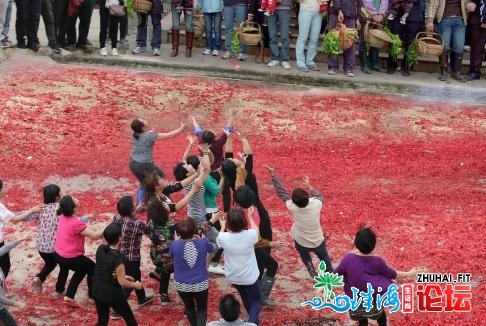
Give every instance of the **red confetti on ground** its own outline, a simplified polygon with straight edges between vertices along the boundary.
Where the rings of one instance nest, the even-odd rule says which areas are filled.
[[[262,163],[272,164],[289,187],[298,185],[302,175],[309,175],[313,184],[325,194],[326,202],[321,224],[329,237],[328,250],[335,265],[352,246],[353,235],[361,223],[371,224],[380,236],[376,253],[384,257],[390,265],[400,270],[422,265],[432,272],[473,273],[472,313],[438,313],[388,314],[394,325],[479,325],[485,318],[485,288],[484,217],[486,213],[486,111],[484,106],[421,102],[369,94],[338,93],[302,91],[197,78],[174,78],[157,74],[110,69],[49,65],[45,67],[16,67],[3,79],[0,91],[0,151],[0,175],[7,185],[7,205],[13,209],[27,208],[40,200],[39,189],[48,182],[59,182],[65,191],[80,197],[83,212],[113,212],[118,195],[133,192],[137,186],[127,167],[130,135],[129,122],[133,117],[144,117],[157,130],[166,131],[174,128],[189,115],[195,115],[205,127],[221,128],[228,108],[236,107],[238,127],[245,125],[249,129],[263,201],[270,211],[277,239],[288,242],[288,248],[274,252],[281,265],[272,298],[279,303],[279,307],[261,312],[262,325],[301,325],[350,324],[348,315],[324,310],[316,312],[300,307],[300,303],[311,298],[313,281],[309,279],[288,235],[291,222],[283,204],[277,199]],[[54,275],[48,279],[42,296],[30,293],[30,281],[41,265],[33,240],[12,250],[13,271],[8,280],[11,292],[29,303],[26,309],[12,312],[22,325],[85,325],[94,323],[96,315],[93,305],[77,311],[48,296],[53,289]],[[185,325],[182,305],[171,285],[171,304],[165,307],[155,303],[136,312],[139,325]],[[155,149],[155,159],[168,173],[186,148],[185,137],[181,135],[171,140],[158,142]],[[217,302],[220,295],[232,290],[221,277],[212,276],[209,303],[209,320],[217,319]],[[35,225],[26,224],[6,228],[7,240],[27,232],[35,237]],[[145,254],[143,271],[146,287],[157,289],[157,285],[146,276],[151,264]],[[84,281],[77,294],[81,303],[86,293]],[[88,253],[92,256],[98,243],[88,242]],[[22,256],[22,252],[34,253],[33,257]],[[148,243],[144,240],[144,250],[148,251]]]

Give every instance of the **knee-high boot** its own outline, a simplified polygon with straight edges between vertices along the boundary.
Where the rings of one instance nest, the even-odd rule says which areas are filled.
[[[462,53],[458,53],[453,51],[451,51],[451,74],[452,78],[456,80],[461,82],[465,82],[464,76],[461,75],[461,68],[463,56]]]
[[[439,58],[439,62],[440,70],[439,80],[444,81],[448,80],[448,67],[449,51],[445,49]]]
[[[380,67],[379,62],[379,49],[374,47],[370,47],[369,51],[370,65],[370,70],[380,72],[386,72]]]
[[[255,46],[254,49],[255,63],[260,64],[263,62],[263,51],[259,46]]]
[[[406,77],[410,76],[410,72],[411,68],[408,62],[406,53],[405,53],[402,60],[401,65],[401,74]]]
[[[170,56],[172,57],[176,57],[178,54],[179,41],[180,31],[178,30],[173,29],[172,32],[172,52]]]
[[[387,61],[388,64],[387,69],[387,73],[390,74],[394,74],[396,72],[398,65],[396,59],[397,58],[394,58],[390,55],[389,54]]]
[[[188,58],[192,57],[192,50],[193,44],[194,32],[187,32],[186,30],[186,48],[185,57]]]
[[[372,72],[370,72],[367,58],[367,54],[366,45],[364,42],[360,42],[359,45],[359,51],[360,67],[362,72],[366,74],[370,74]]]

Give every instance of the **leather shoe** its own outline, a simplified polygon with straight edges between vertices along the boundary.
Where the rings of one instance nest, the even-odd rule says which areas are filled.
[[[469,72],[465,77],[464,75],[464,79],[468,80],[466,81],[479,80],[480,78],[480,74],[472,72]]]

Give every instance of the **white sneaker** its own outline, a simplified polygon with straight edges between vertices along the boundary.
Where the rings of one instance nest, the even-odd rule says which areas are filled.
[[[99,54],[102,56],[106,56],[108,55],[106,47],[103,48],[102,47],[99,51]]]
[[[464,51],[466,52],[470,52],[471,51],[471,47],[468,45],[464,45]]]
[[[267,65],[267,67],[274,67],[280,65],[280,61],[276,60],[271,60]]]
[[[228,59],[232,57],[232,56],[231,52],[227,51],[222,55],[223,60],[224,59]]]
[[[289,70],[287,69],[291,69],[291,67],[289,63],[290,62],[284,61],[281,62],[283,68]]]
[[[117,48],[112,48],[111,54],[113,55],[111,56],[118,56],[118,53]]]
[[[211,55],[212,53],[212,51],[211,50],[206,48],[202,53],[204,55]]]
[[[216,274],[225,275],[224,266],[220,264],[214,265],[215,264],[210,264],[208,267],[208,272]]]
[[[212,56],[219,56],[219,51],[215,49],[215,50],[212,51]]]
[[[351,71],[347,71],[346,74],[347,77],[355,77],[355,74]]]
[[[244,61],[246,60],[246,56],[242,53],[239,53],[237,57],[238,60],[240,61]]]
[[[134,48],[132,52],[134,54],[139,54],[145,52],[145,47],[140,47],[138,46]]]
[[[329,75],[335,75],[336,74],[336,70],[332,69],[329,69],[328,72]]]
[[[160,56],[160,50],[158,48],[154,48],[153,51],[153,56]]]

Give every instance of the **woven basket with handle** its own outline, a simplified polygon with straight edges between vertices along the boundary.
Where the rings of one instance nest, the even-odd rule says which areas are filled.
[[[241,43],[246,44],[244,45],[254,46],[260,43],[260,41],[262,37],[260,25],[254,22],[252,22],[246,21],[241,23],[238,29],[238,32]]]
[[[152,1],[150,0],[134,0],[134,9],[137,13],[138,12],[146,14],[150,12],[152,7]]]
[[[364,28],[364,34],[365,42],[369,47],[384,48],[392,41],[389,35],[383,30],[381,25],[370,21],[367,21]]]
[[[440,56],[443,52],[444,47],[442,38],[440,34],[435,33],[419,32],[416,36],[415,41],[416,50],[419,55]]]
[[[338,23],[335,28],[333,28],[330,32],[330,33],[334,33],[338,35],[339,41],[339,46],[344,50],[346,50],[352,47],[357,40],[359,39],[357,30],[352,28],[347,28],[345,24],[341,23]]]

